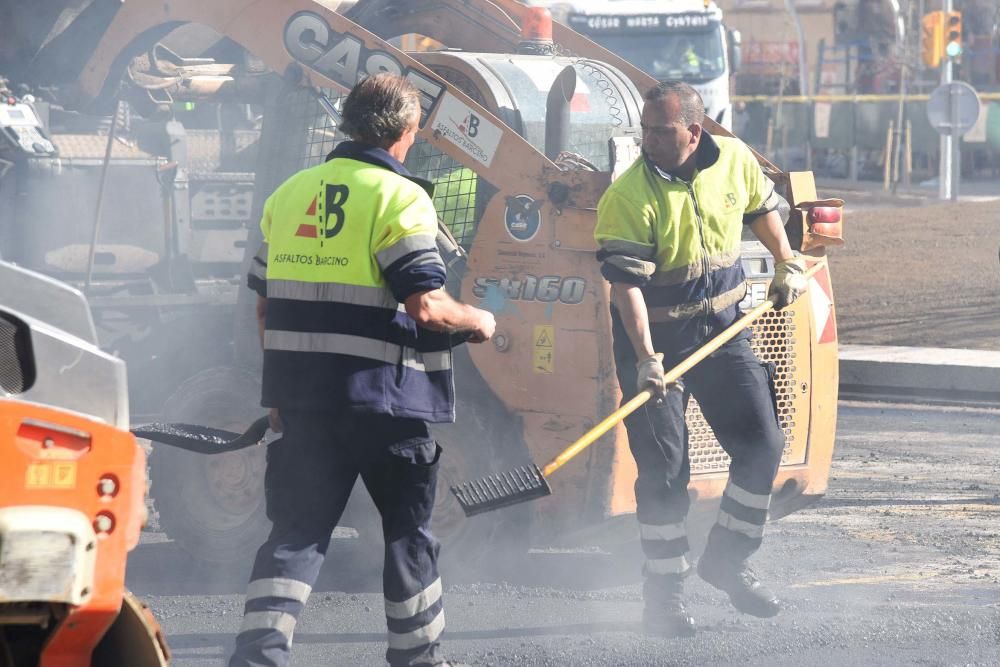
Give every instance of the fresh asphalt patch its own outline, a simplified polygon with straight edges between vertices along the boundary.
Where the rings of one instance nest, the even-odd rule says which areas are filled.
[[[753,561],[758,574],[781,594],[787,607],[776,619],[761,620],[737,614],[720,593],[693,577],[685,590],[700,631],[694,639],[661,640],[640,634],[641,601],[638,548],[608,549],[598,544],[569,549],[540,545],[504,573],[458,573],[446,587],[445,607],[448,625],[443,644],[449,657],[478,665],[991,665],[1000,664],[1000,448],[1000,411],[841,403],[836,455],[827,496],[815,505],[770,524],[764,547]],[[165,629],[177,667],[221,666],[240,624],[246,572],[199,568],[161,536],[150,532],[130,561],[128,583],[151,607]],[[357,540],[335,540],[326,567],[294,635],[294,664],[301,667],[382,664],[385,637],[377,554],[357,553]]]

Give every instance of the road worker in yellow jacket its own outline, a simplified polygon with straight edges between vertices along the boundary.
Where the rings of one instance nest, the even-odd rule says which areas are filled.
[[[265,241],[251,268],[248,285],[256,291],[264,352],[263,402],[283,429],[283,438],[269,446],[265,488],[272,533],[256,556],[232,667],[289,664],[292,634],[356,479],[360,476],[381,515],[385,546],[384,589],[388,639],[387,661],[393,665],[444,665],[438,642],[444,627],[441,581],[436,570],[439,545],[430,530],[440,449],[430,437],[427,422],[453,422],[455,413],[451,347],[456,334],[475,343],[491,338],[496,324],[491,313],[454,301],[443,289],[447,273],[436,245],[437,221],[429,183],[411,176],[402,163],[415,138],[420,116],[419,91],[401,77],[382,73],[359,82],[344,102],[342,130],[354,139],[339,144],[323,164],[293,175],[266,200],[261,225]]]
[[[711,136],[703,127],[704,105],[698,93],[686,83],[664,82],[648,92],[641,118],[644,154],[612,184],[599,203],[596,233],[603,275],[612,283],[613,343],[619,381],[626,401],[648,386],[659,396],[625,420],[630,446],[638,467],[636,490],[641,541],[644,552],[644,624],[649,633],[670,636],[695,634],[695,626],[681,599],[683,580],[692,572],[685,521],[689,506],[687,487],[690,475],[685,410],[692,395],[732,461],[720,511],[696,570],[703,579],[727,593],[737,610],[763,617],[776,615],[781,607],[777,597],[759,582],[746,561],[761,545],[771,490],[785,443],[774,404],[773,367],[760,363],[749,345],[749,332],[736,337],[686,374],[676,387],[664,387],[664,368],[673,366],[736,320],[746,287],[740,255],[742,231],[747,225],[773,255],[777,265],[770,290],[781,309],[805,289],[803,267],[790,248],[777,208],[780,199],[748,148],[737,139]]]

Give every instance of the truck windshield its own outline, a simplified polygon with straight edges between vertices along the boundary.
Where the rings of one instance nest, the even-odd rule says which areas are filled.
[[[603,46],[658,79],[663,80],[682,80],[692,83],[703,83],[722,76],[725,70],[725,56],[720,27],[714,27],[695,31],[672,31],[665,33],[621,34],[603,34],[590,37]]]

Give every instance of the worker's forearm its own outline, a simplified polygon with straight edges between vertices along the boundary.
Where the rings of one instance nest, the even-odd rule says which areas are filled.
[[[790,246],[780,215],[777,211],[772,211],[756,219],[751,225],[751,230],[772,255],[778,263],[793,258],[794,254]]]
[[[643,295],[639,287],[622,283],[612,283],[612,301],[619,313],[629,339],[639,360],[645,359],[654,354],[654,349],[651,339],[647,309]]]
[[[437,331],[471,331],[477,327],[477,308],[455,301],[442,287],[441,289],[416,294],[407,299],[405,306],[408,313],[421,327]]]

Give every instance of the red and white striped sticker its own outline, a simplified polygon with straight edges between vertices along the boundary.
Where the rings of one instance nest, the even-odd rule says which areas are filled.
[[[821,344],[835,342],[837,340],[835,316],[828,267],[825,267],[810,279],[810,300],[812,308],[817,342]]]

